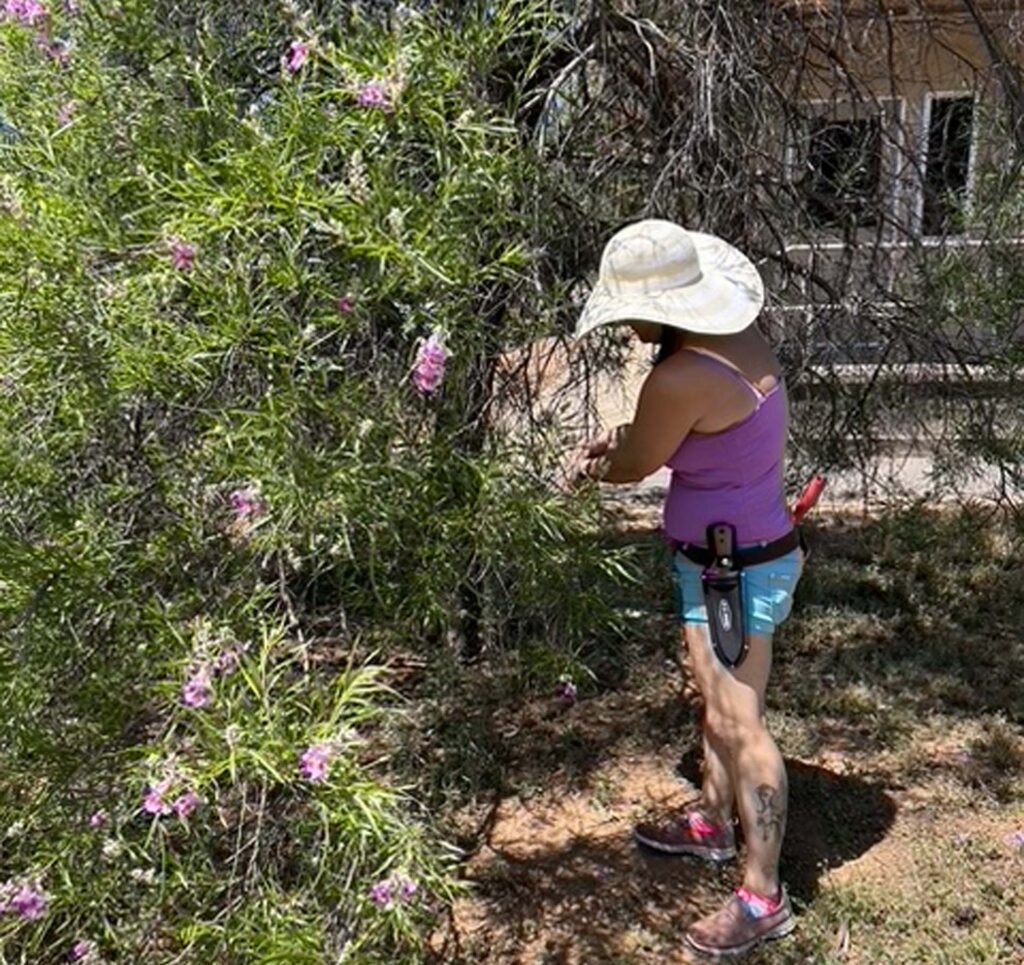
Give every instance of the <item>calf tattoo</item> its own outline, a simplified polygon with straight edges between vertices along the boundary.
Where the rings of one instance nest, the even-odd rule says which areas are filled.
[[[766,784],[757,787],[756,792],[757,825],[761,829],[763,840],[768,843],[774,837],[781,838],[784,829],[785,817],[785,808],[778,790]]]

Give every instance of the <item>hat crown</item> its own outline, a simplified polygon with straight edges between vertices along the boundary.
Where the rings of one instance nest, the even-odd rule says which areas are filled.
[[[702,273],[699,255],[695,244],[689,233],[680,226],[668,221],[650,219],[627,226],[609,240],[602,257],[599,274],[601,283],[611,292],[618,294],[648,294],[691,285],[701,280]]]

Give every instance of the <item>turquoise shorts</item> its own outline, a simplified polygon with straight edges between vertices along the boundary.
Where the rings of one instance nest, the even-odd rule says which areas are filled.
[[[776,628],[788,617],[792,607],[794,592],[802,572],[804,559],[803,551],[798,548],[775,560],[745,568],[741,572],[741,579],[744,617],[747,633],[753,635],[771,636]],[[681,623],[708,623],[700,577],[703,567],[676,551],[672,563],[678,616]]]

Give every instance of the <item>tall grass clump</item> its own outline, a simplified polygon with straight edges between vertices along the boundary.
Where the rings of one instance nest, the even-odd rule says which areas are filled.
[[[414,962],[430,922],[452,893],[449,854],[392,759],[385,723],[403,711],[388,668],[397,654],[449,669],[483,653],[555,653],[554,674],[616,626],[601,580],[621,572],[616,555],[596,556],[593,505],[566,502],[546,481],[549,458],[498,434],[492,405],[501,355],[544,331],[551,321],[538,295],[545,212],[535,195],[544,180],[514,121],[521,84],[508,64],[527,65],[557,32],[546,4],[499,2],[452,9],[334,2],[311,5],[7,0],[0,24],[0,828],[0,957],[5,961]]]

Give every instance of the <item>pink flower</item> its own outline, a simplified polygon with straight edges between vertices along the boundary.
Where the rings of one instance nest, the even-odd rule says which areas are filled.
[[[338,299],[337,308],[340,314],[345,315],[349,314],[354,310],[355,302],[353,296],[347,294]]]
[[[392,106],[387,87],[381,81],[373,80],[363,85],[357,93],[356,99],[359,106],[370,109],[390,110]]]
[[[93,829],[99,829],[106,825],[107,821],[107,815],[103,810],[99,810],[92,814],[88,820],[89,827]]]
[[[176,239],[171,245],[171,254],[172,264],[175,269],[179,271],[190,271],[194,266],[194,262],[196,255],[195,247],[185,242]]]
[[[556,696],[570,703],[576,702],[577,694],[577,688],[573,681],[568,677],[563,677],[558,682],[555,689]]]
[[[40,20],[45,20],[49,14],[47,8],[36,0],[5,0],[4,13],[9,18],[18,20],[22,24],[33,26]]]
[[[326,781],[329,764],[334,755],[333,749],[325,744],[311,745],[299,758],[299,769],[304,778],[314,783],[321,783]]]
[[[417,390],[423,394],[431,394],[436,391],[444,377],[446,362],[450,354],[442,343],[440,333],[435,332],[424,342],[420,346],[413,372],[412,379]]]
[[[186,706],[197,709],[207,706],[212,700],[213,695],[209,679],[209,670],[205,667],[201,667],[184,684],[182,690],[182,701]]]
[[[561,680],[555,688],[555,696],[569,703],[573,703],[577,697],[577,689],[571,680]]]
[[[1008,835],[1006,840],[1012,849],[1019,851],[1024,851],[1024,830],[1018,830]]]
[[[92,942],[84,940],[79,940],[73,945],[68,954],[68,960],[72,962],[82,961],[92,955],[95,951],[95,947]]]
[[[69,101],[59,107],[56,116],[58,127],[63,128],[69,124],[76,109],[76,105],[74,101]]]
[[[16,914],[26,920],[37,920],[45,914],[49,903],[49,896],[39,888],[23,883],[7,898],[0,905],[0,912]]]
[[[400,876],[394,876],[377,882],[370,888],[370,899],[380,907],[385,908],[389,907],[397,900],[404,902],[412,901],[418,891],[418,886],[413,880]]]
[[[295,40],[290,45],[287,53],[282,59],[283,66],[289,73],[294,74],[301,70],[309,58],[311,51],[311,45],[303,41]]]
[[[143,798],[142,809],[145,813],[162,816],[172,813],[172,806],[165,800],[164,796],[172,783],[169,779],[165,779],[147,788]]]
[[[214,659],[212,667],[215,674],[221,676],[228,676],[236,670],[239,664],[240,656],[240,651],[237,649],[230,649],[222,652]]]
[[[266,504],[255,487],[248,486],[233,491],[229,498],[233,509],[238,517],[244,519],[261,517],[266,511]]]
[[[192,814],[201,802],[201,798],[193,791],[191,790],[186,793],[178,797],[173,803],[172,807],[175,814],[181,819],[185,819]]]

